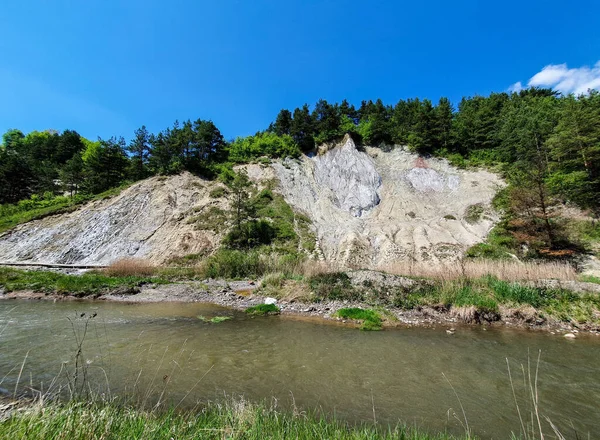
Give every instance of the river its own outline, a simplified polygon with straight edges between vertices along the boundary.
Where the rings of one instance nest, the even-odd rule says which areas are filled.
[[[88,302],[0,301],[0,387],[12,394],[19,380],[19,388],[47,389],[53,378],[66,382],[65,370],[73,372],[76,349],[75,332],[81,339],[87,325],[82,351],[90,382],[94,388],[103,392],[135,394],[152,405],[163,391],[168,402],[186,407],[227,396],[242,396],[253,401],[267,400],[285,409],[294,404],[301,410],[320,410],[350,422],[405,423],[433,431],[445,430],[459,434],[464,432],[462,405],[470,428],[482,438],[506,438],[521,429],[507,368],[509,360],[516,395],[524,421],[530,420],[531,403],[523,374],[530,360],[533,379],[540,349],[538,389],[540,414],[548,417],[569,437],[600,438],[600,336],[579,335],[576,341],[545,333],[504,328],[458,327],[452,336],[443,328],[405,328],[370,333],[330,323],[282,317],[249,317],[242,313],[212,305],[175,303],[137,304]],[[204,322],[197,317],[227,316],[232,319],[219,323]]]

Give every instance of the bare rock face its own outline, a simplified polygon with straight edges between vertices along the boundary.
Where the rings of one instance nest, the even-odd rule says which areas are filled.
[[[350,137],[346,136],[343,145],[314,158],[314,177],[317,184],[323,188],[328,188],[332,193],[332,200],[337,207],[356,217],[360,217],[378,204],[380,200],[378,193],[381,182],[381,178],[369,156],[360,153]]]
[[[383,266],[401,260],[432,261],[451,260],[461,257],[467,248],[483,240],[498,219],[490,204],[493,197],[503,183],[498,176],[486,171],[465,171],[454,168],[447,161],[438,159],[424,159],[399,146],[388,152],[367,147],[364,152],[357,149],[350,138],[346,137],[340,145],[318,156],[296,160],[285,160],[272,165],[280,181],[280,191],[291,205],[311,218],[317,234],[319,247],[323,258],[350,266],[369,267]]]
[[[210,250],[219,245],[221,239],[210,231],[198,230],[186,220],[193,214],[190,208],[215,204],[208,194],[212,184],[187,173],[167,178],[156,177],[136,183],[117,196],[104,200],[90,203],[78,210],[68,214],[53,216],[21,225],[0,236],[0,262],[28,262],[57,264],[108,264],[120,258],[140,258],[161,263],[173,257]]]

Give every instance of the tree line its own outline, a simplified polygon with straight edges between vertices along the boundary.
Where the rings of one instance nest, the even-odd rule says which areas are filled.
[[[346,100],[335,104],[320,99],[312,108],[307,104],[292,110],[282,109],[267,129],[250,136],[227,141],[212,121],[202,120],[180,122],[154,135],[144,127],[138,128],[129,144],[122,138],[87,140],[73,130],[24,133],[15,129],[4,133],[0,150],[0,203],[13,203],[37,194],[80,193],[96,194],[116,186],[127,180],[134,181],[158,174],[171,174],[186,170],[209,177],[219,174],[232,179],[231,164],[248,162],[261,157],[295,157],[313,150],[321,143],[335,141],[349,133],[360,144],[389,148],[394,145],[403,145],[420,154],[445,157],[458,166],[493,166],[500,170],[510,184],[508,199],[513,210],[530,213],[543,230],[550,245],[556,240],[548,207],[555,202],[571,202],[600,216],[600,95],[596,90],[581,96],[563,96],[549,89],[532,88],[518,93],[501,93],[463,98],[456,107],[444,96],[435,104],[427,99],[401,100],[394,105],[385,105],[382,100],[364,101],[357,108]]]

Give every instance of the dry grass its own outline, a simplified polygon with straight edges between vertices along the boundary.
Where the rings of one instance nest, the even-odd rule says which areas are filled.
[[[573,267],[564,263],[526,263],[514,261],[481,260],[462,261],[444,263],[412,262],[396,262],[377,269],[397,275],[422,277],[445,281],[450,281],[465,278],[480,278],[487,275],[492,275],[502,280],[514,282],[519,281],[534,281],[542,279],[577,280],[577,273]]]
[[[292,269],[292,273],[306,277],[311,277],[322,274],[337,272],[343,270],[342,267],[333,262],[318,261],[310,260],[305,260],[295,265]]]
[[[155,265],[145,260],[139,259],[120,259],[115,261],[109,266],[103,270],[108,276],[150,276],[155,275],[158,269]]]

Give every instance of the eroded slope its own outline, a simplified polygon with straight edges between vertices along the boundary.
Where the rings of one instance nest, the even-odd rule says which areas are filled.
[[[399,260],[441,260],[458,258],[469,247],[483,240],[498,219],[489,205],[502,182],[496,175],[485,171],[464,171],[452,167],[445,160],[423,159],[401,148],[396,148],[389,152],[367,147],[365,151],[359,151],[347,136],[341,146],[311,158],[305,157],[299,160],[288,160],[272,165],[280,181],[281,191],[291,205],[309,215],[316,229],[319,244],[325,259],[358,266],[376,266]]]
[[[71,213],[49,217],[19,226],[0,236],[0,262],[26,262],[72,264],[109,264],[119,258],[143,258],[160,264],[176,256],[209,251],[219,244],[220,237],[210,231],[199,230],[187,220],[195,213],[193,208],[200,208],[220,203],[210,198],[209,191],[215,185],[187,173],[170,177],[155,177],[136,183],[113,198],[90,203]]]

